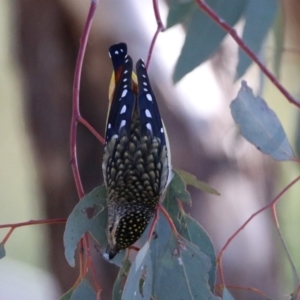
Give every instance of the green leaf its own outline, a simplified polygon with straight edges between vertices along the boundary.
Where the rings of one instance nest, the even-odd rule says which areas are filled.
[[[152,297],[155,299],[173,300],[174,299],[198,299],[215,300],[220,298],[213,295],[208,284],[208,273],[211,268],[211,264],[210,260],[205,254],[201,252],[197,246],[191,243],[180,236],[174,236],[171,231],[169,225],[164,216],[160,214],[155,237],[152,241],[150,247],[151,255],[153,263],[153,292]]]
[[[220,193],[218,191],[211,187],[206,183],[198,180],[195,175],[189,173],[183,170],[177,169],[176,171],[181,177],[185,182],[188,185],[190,185],[202,191],[212,194],[216,195],[220,195]]]
[[[72,295],[74,291],[73,287],[72,289],[71,289],[61,296],[59,300],[70,300]]]
[[[267,104],[262,98],[254,96],[252,90],[248,87],[246,82],[242,81],[242,86],[239,91],[237,98],[233,100],[230,106],[232,115],[235,121],[239,126],[242,134],[249,142],[253,144],[261,151],[266,154],[270,155],[273,159],[282,161],[294,159],[294,154],[283,128],[279,120],[273,110],[270,109]]]
[[[191,242],[197,246],[201,252],[205,254],[210,258],[211,262],[211,268],[209,272],[209,278],[208,282],[212,291],[213,291],[215,286],[216,266],[216,259],[214,247],[212,242],[209,236],[206,232],[200,225],[198,222],[191,217],[187,215],[182,215],[182,220],[186,219],[185,220],[185,229],[182,225],[179,231],[181,235]]]
[[[197,9],[197,7],[194,2],[195,1],[188,1],[184,2],[176,0],[172,0],[169,4],[169,9],[167,19],[167,23],[166,28],[168,29],[178,24],[179,23],[185,22],[191,15],[193,11],[193,10]]]
[[[74,255],[78,243],[85,233],[89,232],[99,246],[98,249],[103,253],[107,246],[107,238],[106,234],[107,218],[106,189],[104,185],[96,188],[91,192],[83,197],[74,208],[67,221],[64,236],[65,256],[71,267],[75,265]],[[124,256],[125,250],[119,252],[111,262],[119,266]]]
[[[92,288],[90,285],[90,283],[85,279],[84,278],[73,292],[71,296],[70,300],[96,300],[96,293]]]
[[[189,194],[186,190],[186,185],[178,174],[174,171],[174,176],[168,188],[165,199],[163,204],[169,213],[180,235],[175,236],[164,216],[160,212],[154,236],[149,248],[149,242],[145,242],[145,244],[136,257],[127,276],[127,271],[120,271],[119,275],[114,288],[114,300],[145,299],[183,299],[187,300],[192,299],[220,299],[214,296],[212,292],[214,288],[216,266],[215,255],[213,245],[209,237],[199,224],[194,220],[185,214],[177,204],[182,202],[176,199],[181,198],[190,203],[190,198]],[[148,233],[143,235],[143,240],[146,240]],[[126,270],[125,264],[123,269]],[[123,289],[124,281],[126,282]],[[120,296],[123,290],[122,297]]]
[[[231,294],[226,287],[224,287],[222,295],[222,300],[234,300],[233,296]]]
[[[178,201],[175,200],[176,196],[167,193],[166,197],[164,201],[163,205],[166,209],[170,215],[178,232],[186,239],[194,244],[205,254],[210,258],[212,266],[209,272],[209,284],[213,292],[215,283],[216,263],[216,259],[214,247],[212,242],[205,230],[201,227],[199,223],[189,216],[178,206]],[[185,186],[185,184],[181,178],[181,182],[180,184]],[[171,182],[172,187],[173,182]]]
[[[122,295],[124,288],[128,275],[131,264],[129,260],[127,258],[123,263],[119,271],[118,276],[114,284],[113,291],[113,300],[121,300]]]
[[[178,60],[176,64],[175,71],[173,77],[174,82],[178,82],[183,77],[212,56],[219,46],[226,34],[226,32],[222,29],[205,13],[201,9],[196,9],[192,14],[187,27],[187,31],[185,41]],[[220,0],[206,0],[207,4],[223,19],[231,26],[235,25],[244,12],[248,0],[226,0],[228,1]]]
[[[137,300],[151,299],[152,290],[152,286],[153,274],[152,269],[153,267],[150,254],[152,253],[149,249],[150,245],[147,241],[144,246],[140,250],[137,255],[130,269],[126,283],[124,288],[121,300],[126,300],[128,299]]]
[[[78,243],[83,236],[86,232],[90,232],[93,236],[103,248],[107,245],[106,233],[105,231],[107,222],[106,201],[106,190],[104,186],[100,186],[95,189],[90,193],[83,197],[74,208],[67,220],[64,236],[65,255],[68,262],[72,267],[75,266],[74,254]]]
[[[0,259],[6,256],[6,251],[3,243],[0,243]]]
[[[60,297],[60,300],[95,300],[96,298],[96,293],[92,288],[89,283],[88,280],[84,279],[83,279],[76,288],[72,288],[67,292]]]
[[[297,117],[296,124],[295,129],[296,127],[295,136],[296,134],[295,141],[295,148],[296,154],[299,158],[300,156],[300,113],[298,109],[297,113]]]
[[[191,204],[191,200],[189,192],[186,189],[186,185],[183,181],[178,173],[178,172],[173,170],[173,177],[168,187],[166,197],[168,197],[176,201],[176,199],[178,199],[189,204]]]
[[[284,25],[284,20],[283,13],[280,9],[275,20],[273,30],[275,44],[274,55],[274,62],[273,60],[275,74],[278,79],[280,78],[280,72],[281,60],[284,49],[284,30],[285,26]]]
[[[270,28],[278,11],[278,0],[250,0],[246,8],[245,17],[245,24],[242,39],[255,55],[259,55],[263,44]],[[237,79],[244,75],[244,74],[252,62],[252,60],[245,53],[240,47],[239,49],[239,55],[236,76]]]

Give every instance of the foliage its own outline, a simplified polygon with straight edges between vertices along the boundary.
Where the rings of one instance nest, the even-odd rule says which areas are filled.
[[[214,287],[216,267],[214,250],[213,245],[209,237],[202,227],[193,219],[185,213],[182,207],[181,201],[192,204],[184,182],[176,172],[168,188],[163,204],[176,227],[177,232],[172,231],[165,216],[160,213],[154,236],[151,241],[147,240],[131,264],[122,252],[111,261],[121,267],[114,288],[114,299],[149,299],[152,294],[152,298],[162,299],[166,286],[175,286],[164,299],[175,299],[176,295],[186,299],[193,299],[197,296],[206,299],[217,299],[212,293]],[[86,231],[90,233],[98,245],[97,249],[103,252],[107,245],[105,226],[107,219],[105,186],[100,186],[84,197],[75,207],[68,219],[64,236],[65,254],[70,265],[74,267],[74,254],[78,243]],[[144,234],[142,240],[146,238]]]
[[[257,147],[257,149],[266,154],[270,155],[273,159],[282,161],[295,159],[293,151],[281,124],[275,113],[269,108],[267,104],[262,98],[254,96],[251,90],[243,80],[241,88],[236,99],[231,102],[231,109],[232,115],[235,121],[239,126],[242,134],[246,139]]]
[[[186,30],[186,34],[185,41],[176,65],[173,77],[175,83],[212,56],[219,48],[226,34],[222,28],[203,11],[197,7],[196,1],[187,1],[171,0],[167,21],[167,29],[178,24],[182,24]],[[243,1],[235,0],[224,1],[220,0],[206,0],[207,4],[214,10],[221,19],[226,21],[230,26],[234,26],[243,18],[245,22],[242,39],[256,56],[261,50],[267,34],[278,12],[278,0],[268,0],[264,1],[256,0],[247,0]],[[239,49],[238,64],[236,70],[236,78],[242,77],[252,62],[252,60],[246,55],[242,49]]]
[[[186,183],[206,192],[219,195],[217,191],[198,179],[193,175],[181,170],[176,170],[165,195],[164,200],[158,210],[158,222],[151,223],[140,240],[142,247],[131,262],[125,252],[121,251],[111,262],[119,267],[119,273],[114,285],[113,300],[150,299],[219,299],[214,293],[217,267],[219,267],[222,286],[222,299],[227,300],[234,299],[226,287],[223,278],[221,262],[222,255],[229,242],[223,248],[220,254],[216,259],[214,247],[210,238],[201,225],[184,211],[184,205],[192,205],[192,200],[186,189]],[[227,33],[223,29],[229,26],[231,35],[238,40],[240,46],[236,71],[236,78],[243,76],[253,60],[260,63],[257,57],[260,54],[264,41],[277,15],[275,31],[277,45],[275,58],[279,61],[282,50],[282,33],[279,29],[278,0],[267,0],[262,2],[258,0],[206,0],[209,6],[218,17],[213,19],[213,14],[209,14],[209,9],[199,10],[202,0],[190,1],[171,0],[167,23],[167,29],[180,24],[186,29],[185,41],[176,65],[173,80],[178,81],[213,55],[219,48]],[[241,88],[237,96],[230,105],[232,115],[239,128],[242,135],[259,150],[276,160],[283,161],[297,161],[280,121],[262,98],[254,96],[252,90],[247,86],[246,82],[242,82]],[[85,239],[87,233],[91,235],[99,252],[103,253],[107,245],[106,230],[107,217],[106,188],[102,185],[84,196],[80,180],[76,158],[76,126],[81,113],[73,108],[72,134],[72,164],[79,195],[81,199],[75,207],[67,220],[64,236],[65,256],[71,267],[75,266],[75,251],[81,241],[84,248],[88,245]],[[91,264],[89,256],[85,262],[84,268],[74,286],[62,296],[60,300],[94,299],[99,296],[99,290],[95,291],[85,276]],[[233,235],[228,241],[231,241],[258,213],[271,208],[276,227],[293,270],[295,284],[292,298],[297,299],[299,278],[279,229],[275,207],[277,201],[300,177],[292,182],[271,202],[250,217]],[[75,74],[75,88],[79,86],[81,68],[93,12],[96,8],[96,1],[93,1],[83,36],[79,60]],[[233,28],[241,19],[245,22],[242,39],[236,38],[236,32]],[[11,230],[0,245],[0,258],[5,256],[4,244],[17,225],[10,225]],[[78,106],[79,89],[75,89],[74,106]],[[101,140],[87,122],[84,124]],[[260,65],[263,72],[269,74],[268,70]],[[152,53],[153,47],[149,51],[149,61]],[[158,30],[162,29],[158,18]],[[279,83],[275,80],[275,84],[280,87]],[[153,37],[153,45],[157,36]],[[282,93],[288,93],[282,88]],[[153,227],[155,231],[151,235]]]

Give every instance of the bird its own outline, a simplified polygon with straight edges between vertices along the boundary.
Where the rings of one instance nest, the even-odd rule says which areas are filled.
[[[127,53],[127,46],[124,42],[110,46],[109,53],[113,67],[113,72],[109,90],[110,98],[106,126],[104,151],[102,167],[104,180],[107,191],[107,199],[106,197],[108,215],[107,228],[107,235],[108,245],[103,256],[108,260],[113,259],[118,252],[131,246],[139,239],[155,214],[159,202],[162,198],[171,178],[171,159],[168,138],[164,124],[161,118],[157,102],[151,86],[144,61],[140,58],[136,64],[136,73],[133,72],[133,60]]]

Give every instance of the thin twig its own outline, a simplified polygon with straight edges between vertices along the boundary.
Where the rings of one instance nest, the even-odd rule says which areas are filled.
[[[285,88],[276,78],[264,65],[254,53],[250,49],[243,41],[238,35],[235,29],[233,28],[225,21],[208,5],[202,0],[195,0],[196,4],[217,24],[229,34],[236,42],[243,51],[258,65],[261,70],[270,80],[286,98],[289,102],[300,108],[300,104]]]
[[[251,287],[241,286],[240,286],[229,285],[225,287],[228,289],[237,290],[241,290],[250,291],[259,295],[267,299],[268,300],[273,300],[269,296],[262,291],[256,288]],[[217,290],[221,290],[222,291],[224,287],[220,285],[217,285],[216,288]]]
[[[87,18],[82,35],[79,48],[74,76],[73,89],[72,112],[72,116],[70,138],[70,144],[71,164],[78,195],[80,199],[84,196],[84,191],[81,180],[80,175],[78,164],[76,143],[77,131],[77,126],[79,119],[83,123],[80,113],[79,104],[79,98],[82,69],[85,52],[93,18],[95,12],[97,7],[98,1],[94,0],[91,3]],[[83,251],[80,251],[80,260],[81,264],[80,268],[81,272],[80,277],[84,275],[86,271],[86,267],[90,259],[90,250],[88,238],[88,234],[86,232],[83,238],[80,242]],[[95,282],[97,290],[97,295],[100,294],[101,289],[99,284],[97,280]],[[86,252],[86,260],[84,260],[84,249]],[[87,122],[84,124],[87,126]],[[93,264],[92,260],[90,264]]]
[[[173,233],[177,235],[178,233],[175,225],[173,221],[170,216],[166,210],[161,203],[160,205],[159,203],[158,207],[163,214],[167,220],[173,232]]]
[[[97,1],[92,1],[85,26],[83,32],[82,36],[80,40],[80,45],[76,65],[73,84],[72,117],[71,126],[70,141],[71,164],[78,194],[81,199],[84,195],[84,192],[80,176],[78,165],[76,144],[77,128],[78,120],[80,117],[79,100],[80,86],[83,62],[90,30],[93,18],[97,5]]]
[[[5,244],[9,238],[11,234],[12,234],[16,227],[11,227],[9,231],[1,242],[2,245],[6,245]]]
[[[272,212],[272,216],[275,224],[276,225],[275,227],[278,234],[281,242],[283,246],[284,250],[286,254],[292,270],[294,282],[294,286],[296,290],[297,286],[298,282],[299,284],[299,276],[295,265],[293,261],[287,245],[281,232],[277,216],[276,209],[276,203],[274,203],[271,208]]]
[[[300,176],[298,176],[298,177],[288,184],[271,202],[260,209],[251,215],[235,233],[228,239],[226,243],[221,250],[217,258],[218,269],[219,271],[221,282],[224,286],[225,285],[224,274],[223,275],[222,262],[222,257],[224,252],[228,246],[232,241],[247,225],[254,217],[258,215],[265,210],[269,208],[272,208],[273,205],[275,205],[285,192],[290,188],[298,181],[300,180]]]
[[[165,28],[161,19],[158,3],[158,0],[153,0],[153,8],[157,25],[157,28],[155,33],[152,39],[148,53],[148,55],[146,65],[146,69],[148,69],[152,56],[154,47],[159,33],[165,30]]]
[[[47,220],[32,220],[25,222],[9,224],[6,224],[0,225],[0,229],[3,228],[10,228],[10,229],[3,239],[1,243],[2,244],[4,245],[7,241],[15,229],[19,227],[31,225],[50,224],[58,224],[65,223],[66,221],[66,219],[49,219]]]
[[[89,124],[87,120],[86,121],[83,117],[79,116],[81,117],[78,117],[78,122],[84,125],[96,138],[98,140],[104,145],[105,141],[103,137]]]
[[[151,225],[149,232],[147,241],[149,241],[150,242],[152,238],[155,228],[159,218],[158,209],[156,209],[154,218]]]
[[[34,225],[47,224],[57,224],[66,223],[66,219],[65,218],[62,218],[58,219],[50,219],[36,220],[32,220],[24,222],[7,224],[2,224],[0,225],[0,229],[3,228],[16,228],[24,226]]]

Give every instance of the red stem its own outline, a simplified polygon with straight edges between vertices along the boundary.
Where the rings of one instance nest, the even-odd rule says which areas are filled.
[[[78,122],[84,125],[96,138],[96,139],[100,141],[100,143],[104,144],[105,142],[104,138],[88,123],[89,122],[85,120],[85,119],[80,116],[78,118]]]
[[[32,220],[25,222],[16,223],[10,224],[4,224],[0,225],[0,229],[3,228],[16,228],[24,226],[32,225],[47,224],[57,224],[66,223],[66,219],[64,218],[60,218],[62,219],[49,219],[43,220]]]
[[[80,42],[79,52],[78,54],[75,71],[73,86],[73,100],[71,128],[70,137],[70,142],[71,164],[72,168],[75,182],[78,194],[81,199],[84,195],[84,192],[80,176],[78,165],[76,145],[77,124],[80,117],[79,100],[80,84],[82,71],[82,67],[85,53],[91,25],[93,18],[97,5],[97,1],[92,1],[88,15],[87,19]]]
[[[154,231],[159,218],[158,210],[156,209],[154,218],[152,222],[151,227],[149,231],[148,238],[147,240],[150,242],[152,238],[153,234]]]
[[[264,65],[259,59],[242,40],[238,35],[235,29],[233,28],[226,22],[221,18],[218,15],[215,11],[202,0],[195,0],[196,4],[213,20],[232,37],[244,52],[258,65],[261,70],[270,80],[286,98],[289,102],[300,108],[300,104],[284,87],[275,77]]]
[[[152,56],[154,47],[159,33],[165,30],[163,23],[161,19],[160,13],[159,11],[158,0],[153,0],[153,8],[157,24],[157,28],[155,33],[152,39],[149,50],[146,65],[146,69],[148,69]]]
[[[276,203],[288,189],[292,187],[296,182],[300,180],[300,176],[298,176],[298,177],[288,184],[271,202],[260,209],[251,215],[235,233],[228,239],[226,243],[221,250],[217,258],[217,260],[218,268],[222,285],[225,285],[224,274],[223,275],[222,262],[222,257],[224,252],[228,246],[232,241],[238,234],[238,233],[242,231],[252,219],[263,211],[269,208],[272,208]]]
[[[178,233],[175,225],[173,221],[170,216],[166,210],[163,206],[164,205],[159,204],[158,208],[159,208],[167,220],[174,234],[177,235]]]
[[[9,238],[11,234],[12,234],[16,227],[12,227],[12,229],[11,227],[9,231],[4,238],[1,243],[2,245],[6,245],[5,244]]]
[[[70,138],[70,144],[71,164],[74,178],[78,194],[80,199],[84,196],[84,191],[81,180],[80,175],[78,164],[76,144],[77,128],[78,120],[90,129],[93,128],[80,116],[79,101],[80,85],[81,79],[82,69],[85,52],[93,18],[98,2],[97,0],[92,0],[89,11],[83,32],[82,36],[80,40],[80,45],[76,65],[74,77],[73,88],[73,99],[72,116]],[[81,247],[86,251],[86,262],[84,259],[84,255],[83,251],[80,251],[80,260],[81,264],[80,268],[82,275],[86,272],[85,268],[90,259],[90,251],[88,238],[88,234],[86,233],[83,238],[80,242]],[[97,295],[100,294],[101,289],[97,281],[95,281],[97,290]],[[95,134],[95,130],[91,130],[93,134]]]
[[[38,220],[34,221],[34,220],[29,221],[20,223],[8,224],[6,224],[0,225],[0,228],[10,228],[9,232],[7,233],[1,243],[2,244],[4,245],[7,241],[15,229],[19,227],[31,225],[44,224],[56,224],[65,223],[66,221],[66,219],[54,219],[52,220]]]
[[[269,300],[271,300],[271,298],[263,292],[260,290],[256,288],[249,287],[243,286],[239,286],[229,285],[225,287],[228,289],[237,290],[241,290],[250,291],[259,295]],[[216,290],[217,289],[223,290],[223,286],[216,286]]]

